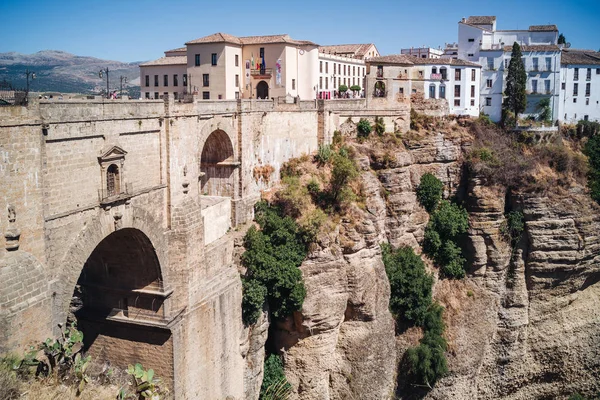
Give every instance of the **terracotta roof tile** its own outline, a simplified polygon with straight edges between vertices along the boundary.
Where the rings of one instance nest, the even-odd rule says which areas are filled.
[[[533,25],[529,27],[529,31],[535,32],[533,31],[538,31],[542,32],[543,31],[547,31],[558,32],[558,29],[556,25]]]
[[[567,51],[566,49],[562,51],[561,58],[561,65],[600,65],[600,52],[590,51],[581,51],[568,49]]]
[[[465,22],[470,25],[492,25],[495,20],[496,22],[496,17],[494,16],[469,16],[466,20]]]
[[[186,52],[187,50],[187,48],[185,47],[182,47],[174,49],[166,51],[164,52],[166,53],[173,53]]]
[[[223,33],[218,33],[207,36],[187,42],[186,45],[191,44],[216,43],[231,43],[241,45],[261,44],[282,43],[286,43],[296,45],[312,45],[316,46],[316,44],[310,41],[302,40],[295,40],[291,38],[286,34],[259,36],[254,36],[238,37]]]
[[[396,64],[409,65],[413,65],[416,57],[405,55],[399,54],[394,55],[389,55],[369,58],[366,62],[370,64]]]
[[[156,60],[150,61],[139,65],[142,67],[149,66],[153,66],[176,65],[187,65],[187,56],[172,56],[168,57],[163,57]]]
[[[239,38],[244,45],[255,44],[285,43],[293,44],[298,45],[317,45],[311,41],[299,40],[295,40],[291,38],[286,34],[279,34],[277,35],[255,36],[248,36]]]
[[[366,44],[348,44],[334,45],[320,46],[319,49],[320,52],[325,53],[341,55],[351,54],[353,56],[362,58],[366,54],[368,50],[373,44],[371,42]]]
[[[445,65],[464,66],[468,66],[481,68],[480,64],[461,59],[443,58],[422,58],[415,56],[408,56],[414,58],[413,63],[416,65]]]
[[[241,40],[238,37],[224,33],[216,33],[211,35],[200,38],[186,42],[185,45],[192,44],[215,43],[226,43],[241,44]]]

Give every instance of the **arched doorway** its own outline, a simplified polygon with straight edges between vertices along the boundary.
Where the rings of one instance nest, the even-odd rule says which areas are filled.
[[[269,89],[268,85],[265,81],[261,81],[257,84],[256,88],[257,92],[257,98],[260,99],[268,99],[269,93]]]
[[[234,160],[233,146],[229,137],[223,130],[216,130],[210,134],[206,141],[202,150],[201,159],[201,194],[211,196],[233,197],[234,193],[234,179],[233,173],[238,164]]]
[[[85,262],[74,291],[69,318],[76,319],[79,329],[83,331],[85,349],[94,359],[110,361],[114,365],[125,368],[130,364],[141,363],[147,368],[152,368],[167,381],[172,383],[173,373],[172,365],[173,349],[173,341],[169,325],[172,318],[168,308],[168,299],[173,291],[166,290],[163,284],[160,265],[152,243],[141,230],[130,228],[124,228],[116,231],[104,238],[95,248]],[[157,360],[165,360],[158,364]]]

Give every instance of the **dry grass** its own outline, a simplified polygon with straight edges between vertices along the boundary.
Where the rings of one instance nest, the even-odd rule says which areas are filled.
[[[580,151],[580,145],[576,143],[565,141],[549,144],[525,144],[519,141],[513,135],[493,126],[474,123],[471,130],[475,138],[472,149],[467,158],[469,167],[477,176],[485,179],[487,183],[500,185],[532,192],[545,192],[565,190],[577,186],[585,186],[588,169],[587,159]]]

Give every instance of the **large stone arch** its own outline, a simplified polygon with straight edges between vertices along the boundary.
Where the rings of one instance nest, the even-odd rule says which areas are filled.
[[[162,226],[148,211],[127,204],[107,210],[101,210],[88,220],[63,260],[63,270],[59,284],[61,288],[57,291],[56,312],[57,322],[66,322],[68,316],[75,318],[84,334],[84,342],[86,349],[95,359],[108,360],[114,365],[124,368],[129,364],[140,362],[147,367],[154,368],[172,388],[174,372],[174,338],[171,329],[177,315],[170,307],[171,295],[166,244]]]
[[[67,250],[61,261],[60,268],[61,273],[58,277],[55,291],[54,314],[55,325],[66,321],[73,292],[85,264],[87,260],[97,246],[107,237],[117,229],[132,228],[139,230],[149,239],[160,265],[164,289],[171,287],[168,258],[167,245],[162,224],[151,214],[142,208],[131,205],[108,211],[101,210],[84,222],[84,227],[78,235],[74,238],[73,243]]]

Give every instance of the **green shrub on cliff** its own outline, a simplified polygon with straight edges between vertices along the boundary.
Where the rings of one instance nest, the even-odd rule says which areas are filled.
[[[443,183],[434,175],[430,173],[426,173],[421,177],[419,186],[417,188],[416,194],[420,203],[429,213],[433,212],[441,200],[443,191]]]
[[[369,136],[372,131],[372,127],[370,122],[368,120],[361,118],[358,123],[357,126],[357,137],[360,139],[358,140],[365,139]]]
[[[600,135],[596,135],[591,137],[590,137],[585,146],[584,152],[588,157],[589,162],[588,185],[592,199],[599,203],[600,203]]]
[[[456,241],[458,236],[466,232],[468,228],[468,215],[465,209],[458,205],[447,201],[441,201],[437,209],[432,214],[424,235],[423,249],[426,254],[430,256],[441,269],[442,274],[446,277],[451,278],[462,278],[465,272],[464,269],[465,260],[462,256],[462,252]]]
[[[264,366],[264,371],[263,380],[260,391],[259,400],[280,400],[287,399],[291,390],[291,386],[286,379],[283,368],[281,357],[275,354],[271,354],[265,359]]]
[[[426,313],[432,302],[432,291],[433,277],[426,272],[425,265],[420,256],[416,255],[411,247],[405,247],[393,250],[389,244],[382,244],[383,261],[390,284],[391,291],[390,298],[390,309],[397,318],[412,325],[419,325],[424,322]]]
[[[248,231],[244,239],[246,251],[242,256],[242,261],[247,270],[246,275],[243,279],[243,319],[246,324],[252,324],[256,322],[262,308],[261,297],[267,301],[271,315],[276,318],[285,318],[293,312],[301,309],[306,293],[299,267],[307,255],[307,247],[304,239],[305,233],[290,216],[283,217],[280,209],[263,201],[256,204],[255,209],[255,219],[261,230],[251,227]]]

